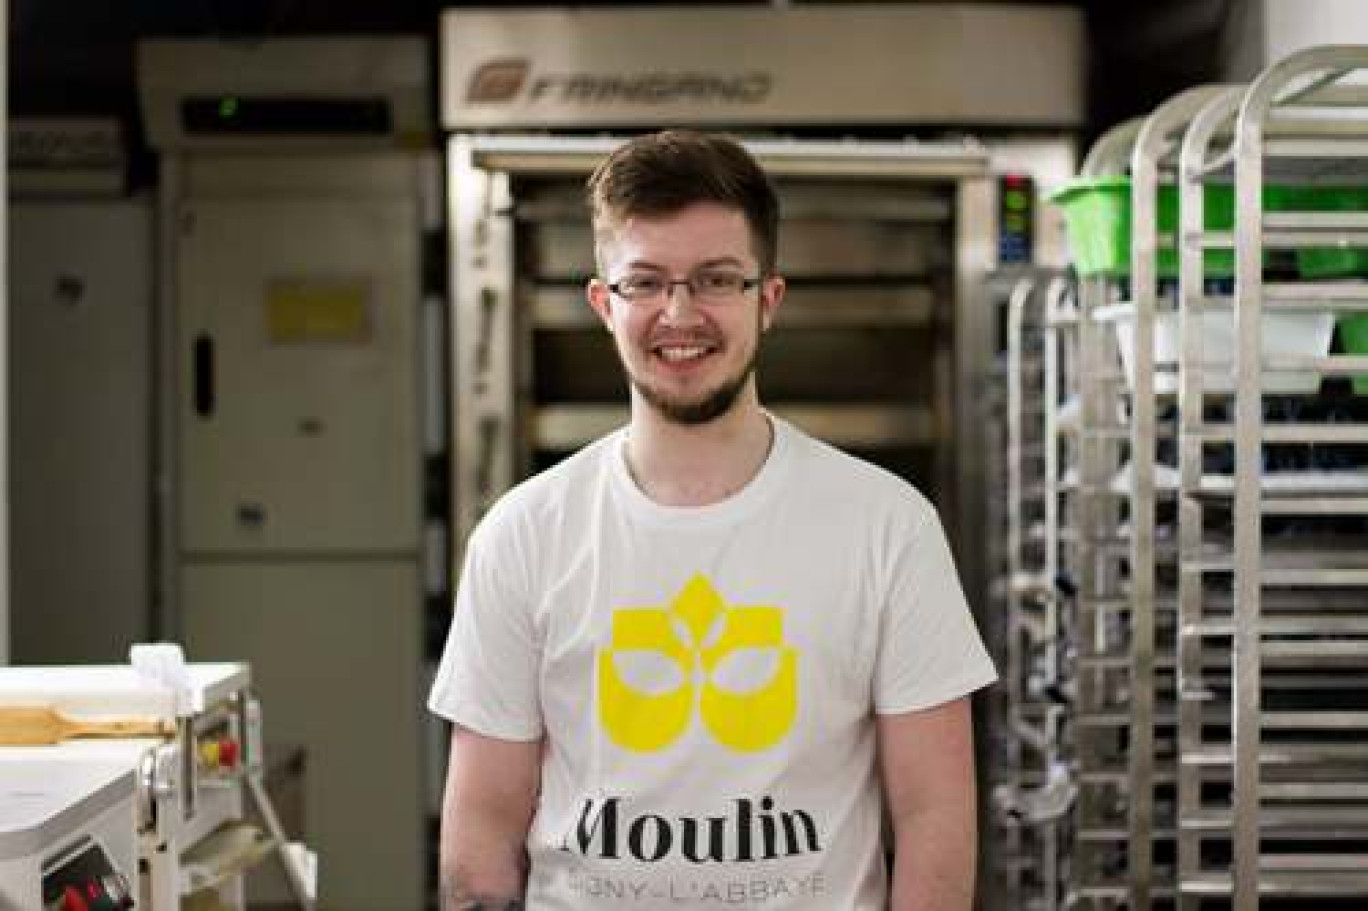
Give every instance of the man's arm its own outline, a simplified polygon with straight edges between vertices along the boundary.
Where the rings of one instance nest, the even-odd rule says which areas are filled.
[[[453,729],[448,775],[443,803],[440,852],[440,911],[520,911],[523,907],[527,873],[526,839],[538,798],[540,783],[541,741],[523,742],[486,737],[456,724]]]
[[[972,908],[976,867],[976,801],[972,731],[968,696],[929,709],[878,717],[878,743],[884,790],[895,838],[890,911],[968,911]]]

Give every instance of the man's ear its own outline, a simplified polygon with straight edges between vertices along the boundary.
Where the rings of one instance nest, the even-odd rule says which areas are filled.
[[[786,283],[783,277],[775,275],[764,279],[761,286],[760,304],[761,310],[761,322],[762,330],[767,331],[772,325],[786,290]]]
[[[595,277],[590,279],[586,287],[586,299],[609,333],[613,332],[611,308],[611,292],[604,281],[600,278]]]

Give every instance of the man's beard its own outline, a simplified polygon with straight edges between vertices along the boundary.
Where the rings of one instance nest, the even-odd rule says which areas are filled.
[[[637,377],[624,365],[629,381],[642,398],[662,416],[673,423],[689,426],[706,424],[726,414],[732,409],[755,369],[757,351],[753,352],[743,369],[713,390],[695,398],[675,396],[652,387]]]
[[[617,352],[624,372],[629,382],[647,404],[668,421],[685,426],[696,426],[708,423],[721,417],[731,411],[755,371],[764,334],[763,314],[757,310],[755,326],[756,330],[754,345],[744,365],[734,376],[727,378],[715,389],[697,398],[690,399],[671,395],[659,389],[651,388],[647,382],[634,374],[621,350]]]

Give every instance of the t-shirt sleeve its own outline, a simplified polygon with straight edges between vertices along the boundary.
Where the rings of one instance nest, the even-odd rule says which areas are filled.
[[[543,729],[538,690],[539,656],[526,575],[519,567],[518,552],[508,528],[491,514],[469,539],[455,601],[454,613],[443,656],[427,703],[432,712],[483,735],[510,740],[529,741],[541,738]]]
[[[923,515],[913,520],[915,531],[890,545],[888,600],[884,605],[876,661],[873,704],[878,714],[893,714],[930,708],[963,696],[996,681],[996,672],[979,635],[961,586],[944,531],[934,510],[927,504]]]

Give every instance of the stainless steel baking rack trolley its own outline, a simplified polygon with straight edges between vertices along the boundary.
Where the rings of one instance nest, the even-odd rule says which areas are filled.
[[[1155,842],[1173,838],[1171,814],[1156,821],[1157,759],[1172,757],[1171,738],[1157,736],[1171,722],[1155,670],[1155,618],[1159,605],[1154,586],[1153,462],[1133,454],[1155,451],[1152,392],[1137,383],[1138,371],[1122,369],[1132,361],[1120,342],[1135,325],[1136,299],[1156,295],[1157,230],[1140,222],[1137,201],[1154,193],[1155,179],[1149,177],[1150,150],[1171,114],[1161,109],[1149,118],[1125,123],[1102,135],[1085,160],[1080,181],[1065,194],[1083,193],[1089,203],[1100,195],[1113,209],[1128,243],[1096,263],[1075,255],[1079,284],[1076,387],[1064,396],[1075,440],[1064,473],[1061,532],[1076,553],[1064,575],[1076,590],[1074,636],[1077,697],[1072,739],[1079,794],[1074,819],[1067,904],[1086,907],[1146,907],[1168,895],[1154,884]]]
[[[1002,638],[1006,673],[1004,730],[1009,776],[993,791],[995,818],[1007,840],[1002,866],[1007,875],[1007,899],[1014,908],[1057,909],[1063,900],[1063,830],[1077,790],[1067,763],[1064,725],[1067,709],[1067,687],[1061,658],[1065,634],[1055,582],[1058,569],[1057,503],[1049,479],[1057,474],[1049,414],[1058,406],[1058,361],[1049,338],[1048,315],[1058,311],[1071,284],[1059,273],[1039,269],[1019,274],[1010,289],[1004,323],[1006,339],[1005,467],[1007,476],[1005,590],[1006,628]]]
[[[1368,305],[1368,47],[1321,47],[1299,52],[1267,69],[1246,89],[1228,88],[1207,100],[1182,141],[1180,169],[1180,351],[1179,907],[1361,907],[1368,898],[1368,563],[1368,419],[1360,374],[1368,374],[1368,358],[1353,354]],[[1337,322],[1340,350],[1328,353]],[[1233,282],[1212,281],[1233,271]]]

